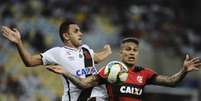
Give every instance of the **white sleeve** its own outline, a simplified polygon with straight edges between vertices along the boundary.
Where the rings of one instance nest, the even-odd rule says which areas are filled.
[[[41,53],[42,57],[43,65],[57,64],[56,57],[57,56],[59,55],[56,53],[60,53],[57,51],[59,51],[59,47],[54,47],[56,48],[52,48],[43,53]]]

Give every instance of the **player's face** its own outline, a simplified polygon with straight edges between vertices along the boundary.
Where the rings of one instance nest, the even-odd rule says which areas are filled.
[[[79,47],[82,43],[82,38],[83,34],[80,30],[79,26],[76,24],[73,24],[69,25],[69,34],[68,32],[69,36],[69,39],[73,46],[74,45],[75,47]]]
[[[76,24],[72,24],[70,25],[69,26],[69,34],[68,32],[69,36],[69,39],[73,46],[74,45],[75,47],[79,47],[82,43],[82,38],[83,34],[84,33],[80,32],[80,27]]]
[[[136,63],[137,57],[139,53],[139,46],[136,44],[132,42],[125,42],[127,43],[122,44],[120,52],[120,55],[121,61],[125,63],[126,64],[130,65],[134,65]]]

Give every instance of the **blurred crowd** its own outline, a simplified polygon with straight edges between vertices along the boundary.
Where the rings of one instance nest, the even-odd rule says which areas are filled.
[[[61,42],[58,33],[59,24],[65,19],[75,19],[81,27],[81,31],[84,32],[84,41],[92,47],[97,49],[107,43],[111,44],[113,49],[118,49],[119,42],[123,37],[133,36],[142,39],[142,47],[148,56],[156,56],[155,61],[160,62],[160,56],[164,58],[170,55],[170,59],[174,57],[181,57],[187,53],[194,55],[201,56],[201,35],[197,29],[192,26],[188,26],[188,21],[186,17],[188,13],[183,11],[187,4],[180,4],[181,0],[170,1],[166,0],[88,0],[0,0],[0,25],[4,25],[12,27],[17,27],[20,31],[22,35],[22,38],[26,46],[32,53],[43,52],[49,48],[57,45],[61,45]],[[48,73],[44,76],[45,69],[34,70],[26,69],[20,60],[14,47],[2,37],[0,37],[0,58],[1,56],[0,65],[0,101],[18,101],[26,101],[30,99],[29,101],[55,101],[59,100],[62,93],[62,84],[54,84],[56,91],[49,88],[53,87],[51,84],[56,79],[54,74]],[[192,81],[188,84],[199,89],[200,83],[196,81]],[[50,74],[52,78],[47,81],[41,79],[47,78]],[[154,63],[154,66],[162,66],[162,65]],[[150,53],[146,51],[151,49]],[[143,59],[147,59],[146,55]],[[159,71],[161,69],[155,68]]]

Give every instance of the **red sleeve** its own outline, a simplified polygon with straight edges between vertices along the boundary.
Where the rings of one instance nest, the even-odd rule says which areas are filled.
[[[157,73],[151,69],[149,68],[145,68],[145,72],[147,80],[147,83],[151,83],[153,79],[157,76]]]
[[[103,67],[98,71],[98,75],[102,78],[106,79],[106,74],[105,76],[104,71],[105,67]]]
[[[99,83],[99,84],[103,84],[107,83],[107,78],[104,72],[105,67],[102,67],[99,71],[97,75]]]

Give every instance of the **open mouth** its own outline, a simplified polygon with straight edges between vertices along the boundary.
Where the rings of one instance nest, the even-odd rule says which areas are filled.
[[[127,59],[131,60],[135,60],[135,57],[130,57]]]

